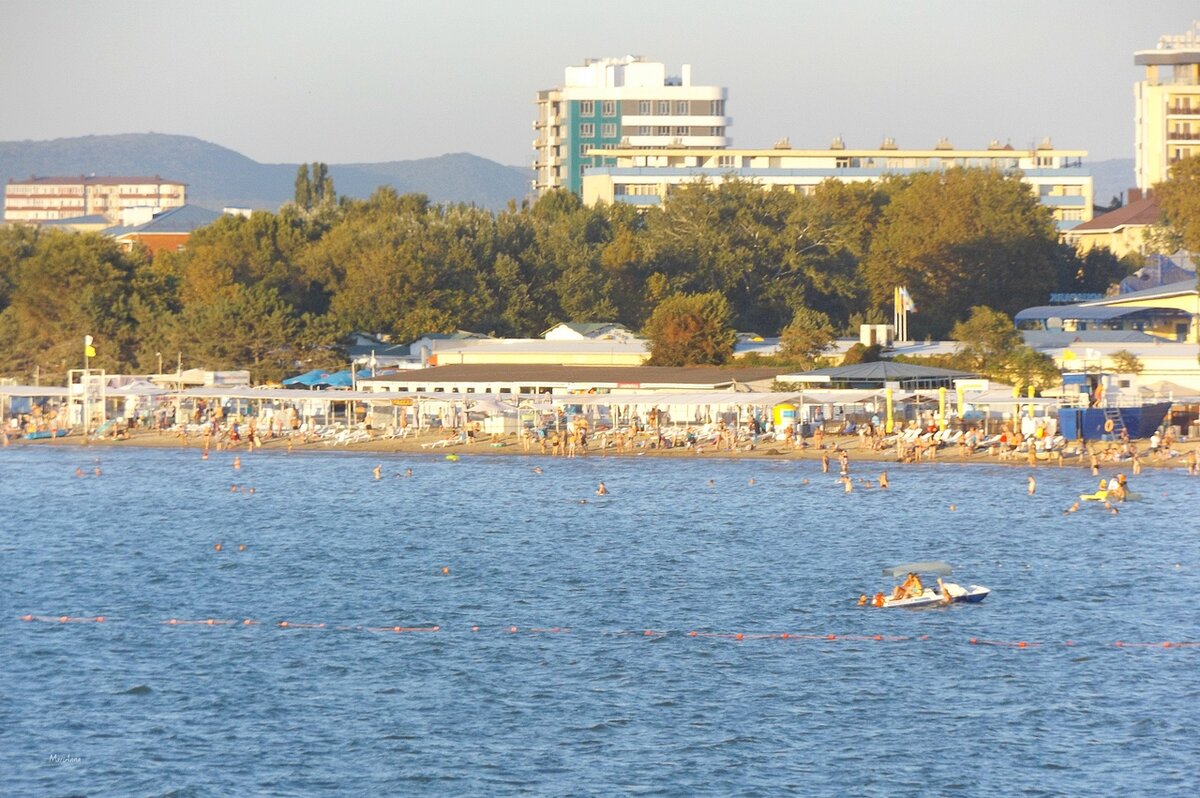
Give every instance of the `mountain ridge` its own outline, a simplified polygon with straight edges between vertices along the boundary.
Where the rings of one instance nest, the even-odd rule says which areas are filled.
[[[227,206],[274,210],[293,197],[295,175],[300,164],[260,163],[229,148],[188,135],[154,133],[126,133],[51,139],[0,142],[0,180],[24,179],[32,175],[119,174],[159,175],[188,183],[188,202],[217,211]],[[530,196],[531,169],[505,165],[472,154],[463,152],[410,160],[332,164],[328,166],[338,194],[363,199],[382,186],[390,186],[400,193],[424,192],[434,203],[465,203],[501,211],[511,200],[519,203]],[[1134,184],[1134,160],[1130,158],[1086,162],[1094,180],[1094,201],[1105,206],[1115,195],[1127,200],[1126,190]]]
[[[25,179],[33,175],[60,176],[79,174],[158,175],[188,184],[188,202],[215,210],[230,206],[274,210],[293,197],[295,176],[300,164],[263,164],[226,147],[191,136],[155,133],[127,133],[28,141],[0,142],[0,180]],[[329,164],[329,172],[339,195],[365,199],[380,186],[390,186],[400,193],[423,192],[435,203],[467,203],[499,211],[511,201],[521,202],[529,193],[531,170],[501,164],[469,153],[452,153],[429,158],[371,163]]]

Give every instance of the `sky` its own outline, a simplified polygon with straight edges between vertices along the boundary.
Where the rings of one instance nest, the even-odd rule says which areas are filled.
[[[1133,157],[1133,84],[1142,77],[1132,52],[1155,47],[1160,35],[1185,33],[1200,16],[1197,0],[1112,1],[876,0],[832,2],[760,0],[613,0],[595,1],[313,0],[135,0],[115,3],[0,0],[0,141],[40,140],[96,134],[157,132],[196,136],[265,163],[319,161],[334,164],[407,160],[464,151],[517,167],[531,163],[536,91],[561,85],[564,68],[589,58],[635,54],[667,64],[670,75],[691,63],[694,84],[727,86],[734,147],[769,147],[786,136],[794,147],[824,148],[837,135],[850,147],[874,148],[888,135],[902,148],[927,148],[945,136],[958,148],[984,148],[993,137],[1021,148],[1049,136],[1058,149],[1087,149],[1089,161]]]

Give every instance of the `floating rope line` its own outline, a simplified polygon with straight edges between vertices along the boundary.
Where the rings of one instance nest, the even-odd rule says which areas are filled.
[[[773,632],[742,632],[654,629],[631,629],[627,630],[596,630],[595,635],[656,639],[671,637],[739,642],[775,640],[797,642],[821,642],[830,643],[853,642],[916,643],[936,640],[929,635],[905,636],[901,635]],[[149,623],[170,627],[260,627],[264,629],[354,632],[397,635],[402,634],[454,634],[440,625],[411,626],[405,625],[331,625],[324,622],[302,622],[287,620],[268,622],[253,619],[187,618],[174,617]],[[18,617],[21,622],[65,625],[92,624],[118,625],[128,623],[148,623],[134,619],[113,619],[105,615],[84,616],[26,614]],[[509,636],[537,636],[575,633],[572,627],[521,627],[510,625],[487,627],[476,624],[464,629],[472,634],[493,631]],[[1081,644],[1069,639],[1061,642],[1014,640],[999,640],[970,637],[964,641],[970,645],[1028,650],[1039,648],[1076,647]],[[1126,649],[1169,649],[1200,648],[1200,641],[1144,641],[1136,642],[1119,640],[1114,642],[1093,642],[1085,645]],[[937,643],[963,643],[963,638],[936,638]]]

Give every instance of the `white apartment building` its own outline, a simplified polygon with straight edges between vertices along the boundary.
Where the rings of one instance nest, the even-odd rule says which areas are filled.
[[[1183,158],[1200,154],[1200,23],[1184,34],[1162,36],[1156,49],[1135,51],[1134,64],[1146,67],[1145,78],[1134,86],[1135,100],[1135,166],[1136,184],[1143,192],[1168,178],[1170,165]]]
[[[665,64],[630,55],[620,58],[589,59],[582,66],[566,67],[563,85],[537,93],[537,117],[532,126],[536,132],[533,188],[540,195],[553,188],[565,188],[579,195],[585,167],[613,164],[612,158],[591,152],[623,147],[722,148],[731,143],[727,131],[733,120],[726,115],[727,88],[693,85],[691,65],[683,65],[680,76],[668,76]]]
[[[32,177],[26,180],[10,180],[5,188],[4,222],[35,223],[97,215],[105,216],[113,225],[124,223],[123,214],[134,209],[151,209],[152,213],[186,205],[186,184],[153,176],[89,176],[68,177]]]
[[[944,139],[931,149],[900,150],[890,138],[877,149],[848,149],[839,137],[829,149],[792,149],[785,141],[770,149],[663,149],[624,147],[607,153],[615,163],[586,169],[582,193],[585,204],[623,202],[643,207],[663,203],[675,186],[702,180],[715,185],[732,178],[754,182],[766,189],[777,188],[809,194],[823,181],[861,182],[878,180],[884,176],[970,167],[995,169],[1005,173],[1019,173],[1042,204],[1050,209],[1060,232],[1092,219],[1093,178],[1082,162],[1086,150],[1055,150],[1048,139],[1034,149],[1018,150],[994,140],[986,149],[957,150]]]

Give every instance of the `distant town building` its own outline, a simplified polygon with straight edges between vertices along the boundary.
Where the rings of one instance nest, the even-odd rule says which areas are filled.
[[[1144,79],[1135,85],[1135,174],[1137,187],[1144,191],[1167,179],[1170,165],[1190,155],[1200,155],[1200,23],[1183,35],[1163,35],[1156,49],[1134,52],[1134,64],[1146,67]]]
[[[91,176],[70,177],[32,177],[26,180],[10,180],[6,186],[4,220],[10,223],[36,223],[102,214],[112,224],[126,224],[123,214],[135,209],[147,208],[155,212],[184,205],[186,201],[186,184],[153,176]]]
[[[108,228],[104,233],[116,240],[119,246],[128,252],[135,244],[139,244],[154,254],[162,250],[175,251],[183,249],[192,232],[219,219],[223,214],[190,204],[149,215],[148,219],[138,224]]]
[[[792,149],[785,141],[771,149],[696,149],[623,146],[603,153],[614,164],[591,167],[584,173],[582,195],[585,204],[623,202],[645,207],[661,203],[675,186],[703,179],[714,185],[731,178],[753,181],[766,189],[779,188],[809,194],[824,180],[834,179],[846,182],[874,181],[888,175],[944,170],[956,167],[979,167],[1020,174],[1043,205],[1051,209],[1059,230],[1067,230],[1092,218],[1093,178],[1082,162],[1086,150],[1055,150],[1048,139],[1034,149],[1018,150],[994,140],[986,149],[956,150],[944,139],[931,149],[901,150],[888,138],[879,149],[846,149],[839,137],[828,150]]]
[[[566,67],[563,86],[540,91],[537,96],[537,117],[533,124],[538,137],[533,141],[535,155],[533,188],[540,195],[553,188],[565,188],[577,194],[581,193],[584,167],[613,163],[602,151],[620,146],[687,148],[691,147],[720,148],[731,143],[726,130],[733,122],[726,114],[727,91],[724,87],[692,85],[691,65],[683,65],[680,76],[669,76],[663,63],[646,61],[641,55],[588,60],[581,66]]]
[[[1118,257],[1133,254],[1145,254],[1147,249],[1146,232],[1159,221],[1160,211],[1154,196],[1142,196],[1140,190],[1131,188],[1129,202],[1125,205],[1096,217],[1071,229],[1063,237],[1064,242],[1073,246],[1080,255],[1097,248],[1106,248]]]
[[[587,339],[620,340],[626,341],[636,339],[636,335],[622,324],[613,322],[587,323],[562,322],[547,330],[542,333],[542,338],[547,340],[578,341]]]

